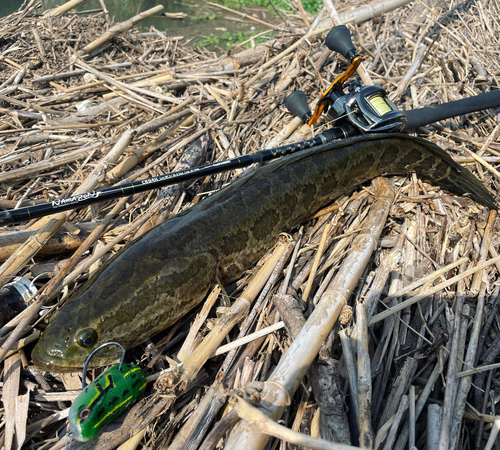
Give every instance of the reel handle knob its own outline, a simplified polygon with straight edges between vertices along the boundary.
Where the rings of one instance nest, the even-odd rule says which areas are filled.
[[[335,51],[339,53],[343,56],[350,62],[356,55],[357,57],[357,52],[352,42],[350,33],[348,29],[345,25],[338,25],[333,28],[328,34],[326,38],[325,42],[327,46],[330,50]]]
[[[287,109],[301,119],[304,123],[308,122],[309,118],[313,115],[309,107],[305,93],[302,91],[295,91],[285,98],[285,105]]]

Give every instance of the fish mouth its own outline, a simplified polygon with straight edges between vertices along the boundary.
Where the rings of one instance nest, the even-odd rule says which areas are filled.
[[[34,365],[46,371],[58,373],[70,373],[81,372],[86,359],[93,349],[89,349],[87,353],[71,357],[66,355],[57,356],[55,351],[48,351],[43,344],[43,341],[39,341],[36,345],[32,352],[32,358]],[[118,363],[121,356],[121,351],[107,351],[94,355],[88,365],[88,369],[97,368]],[[63,353],[59,351],[57,353]]]
[[[50,353],[38,342],[32,352],[32,358],[34,365],[44,370],[57,373],[79,372],[83,367],[84,362],[81,358],[75,359],[55,355]]]

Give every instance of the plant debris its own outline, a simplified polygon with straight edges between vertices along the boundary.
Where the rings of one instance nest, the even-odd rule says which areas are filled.
[[[238,425],[244,420],[271,438],[266,448],[333,447],[333,442],[374,449],[497,449],[500,415],[495,412],[500,389],[499,230],[496,212],[422,182],[415,175],[378,180],[336,201],[297,230],[289,230],[264,259],[223,292],[217,286],[204,303],[167,330],[127,353],[127,361],[140,365],[149,381],[145,396],[130,411],[111,423],[95,441],[71,443],[71,449],[114,448],[128,440],[128,448],[183,449],[237,448]],[[313,129],[302,124],[285,109],[283,98],[300,88],[312,103],[347,66],[346,61],[326,48],[324,41],[336,11],[328,0],[317,17],[308,16],[301,8],[288,13],[285,21],[261,35],[267,42],[235,45],[227,53],[194,46],[158,30],[142,32],[133,26],[146,16],[161,10],[159,6],[118,25],[109,22],[103,11],[85,16],[62,10],[41,14],[39,2],[32,0],[18,12],[0,19],[0,206],[5,209],[34,205],[245,154],[312,137],[331,126],[326,117]],[[0,287],[22,276],[33,281],[40,298],[0,329],[3,407],[0,411],[0,439],[5,449],[62,449],[68,444],[68,408],[81,389],[81,374],[47,373],[33,365],[30,352],[54,311],[112,255],[158,224],[232,182],[244,172],[237,170],[8,227],[0,227]],[[426,0],[409,4],[334,2],[341,20],[349,26],[356,47],[364,59],[364,79],[383,86],[400,109],[407,110],[462,99],[500,88],[500,3],[490,0],[457,2]],[[312,366],[291,399],[268,381],[277,371],[308,318],[332,289],[330,282],[362,248],[360,242],[370,222],[378,225],[377,248],[365,263],[351,270],[352,292]],[[439,145],[470,170],[496,195],[500,186],[500,112],[497,107],[418,128],[414,133]],[[268,409],[284,410],[278,425],[258,409],[268,394],[276,401]],[[88,382],[100,375],[101,369],[87,372]]]

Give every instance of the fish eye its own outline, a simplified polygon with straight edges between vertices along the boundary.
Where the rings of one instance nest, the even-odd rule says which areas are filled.
[[[98,337],[97,333],[94,329],[90,328],[83,330],[79,332],[76,339],[78,344],[82,347],[88,348],[93,346],[97,341]]]
[[[79,414],[79,418],[82,420],[84,420],[86,419],[90,416],[91,410],[89,408],[85,408],[87,409],[83,409]]]

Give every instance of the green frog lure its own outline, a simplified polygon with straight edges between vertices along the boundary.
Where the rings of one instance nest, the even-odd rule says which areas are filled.
[[[68,417],[70,429],[70,436],[78,441],[84,442],[96,438],[102,428],[126,410],[143,395],[147,382],[145,374],[139,366],[132,364],[123,364],[125,350],[122,345],[116,342],[108,342],[96,348],[87,358],[83,370],[82,391],[75,400],[70,408]],[[115,345],[120,347],[122,351],[122,356],[119,364],[113,366],[102,373],[90,384],[86,385],[85,377],[87,366],[94,354],[104,347],[110,345]]]

